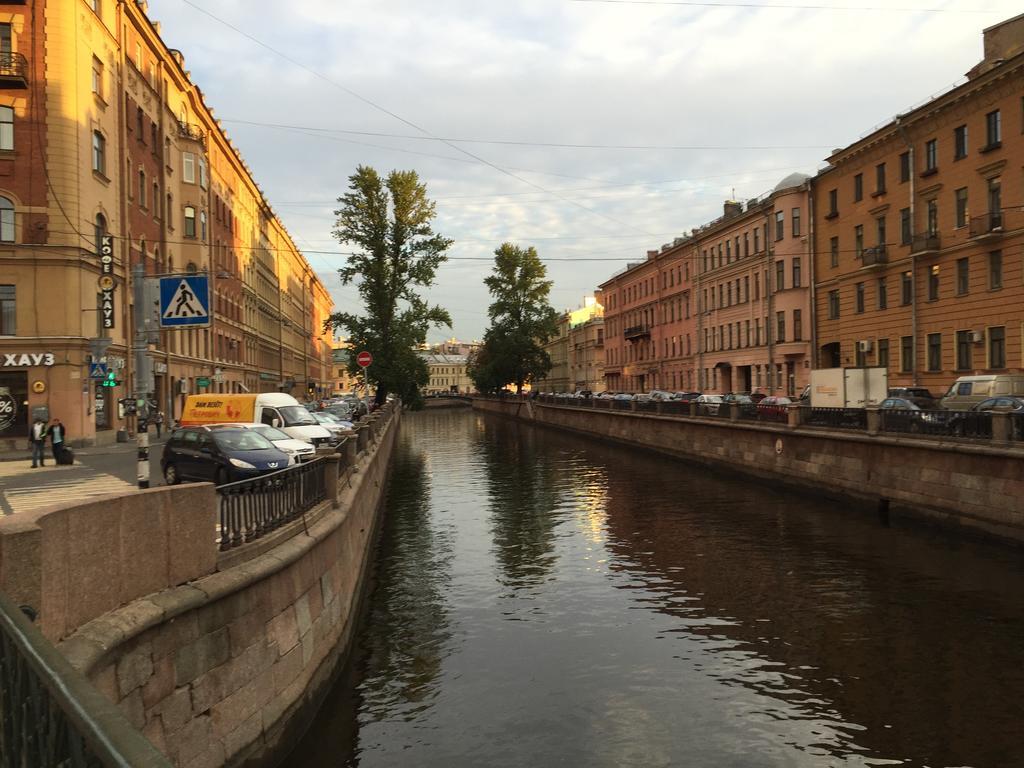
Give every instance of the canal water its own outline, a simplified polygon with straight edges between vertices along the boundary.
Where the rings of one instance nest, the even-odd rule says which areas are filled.
[[[1020,551],[962,541],[925,529],[886,528],[870,515],[730,477],[632,449],[461,410],[415,413],[403,421],[374,573],[375,580],[357,651],[289,765],[316,768],[398,766],[674,766],[755,768],[777,766],[1024,766],[1024,567]]]

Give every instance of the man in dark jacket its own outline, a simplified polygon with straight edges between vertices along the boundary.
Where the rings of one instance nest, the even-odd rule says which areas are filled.
[[[45,420],[37,417],[30,428],[29,440],[32,452],[32,468],[39,466],[45,466],[45,443],[48,432]]]

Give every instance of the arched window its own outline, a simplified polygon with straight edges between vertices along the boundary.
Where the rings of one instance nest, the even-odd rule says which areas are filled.
[[[0,197],[0,242],[4,242],[13,243],[15,239],[15,209],[13,204],[7,197]]]
[[[196,238],[196,209],[191,206],[186,206],[184,209],[184,219],[185,237]]]
[[[100,251],[102,238],[107,233],[107,223],[103,213],[97,213],[94,222],[94,227],[95,245],[97,253]]]

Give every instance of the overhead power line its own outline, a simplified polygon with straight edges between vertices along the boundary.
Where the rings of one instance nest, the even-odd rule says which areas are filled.
[[[748,150],[786,150],[831,149],[832,145],[819,144],[799,145],[760,145],[694,144],[690,145],[650,144],[571,143],[565,142],[422,136],[323,127],[271,123],[233,118],[220,118],[221,122],[286,130],[295,130],[315,133],[352,135],[440,142],[448,144],[480,144],[512,146],[581,149],[623,150],[687,151]]]
[[[845,6],[810,4],[781,3],[763,4],[747,2],[700,2],[685,0],[568,0],[566,2],[623,5],[673,6],[703,8],[734,8],[758,10],[795,10],[840,11],[892,12],[921,13],[1003,14],[1003,12],[991,10],[944,8],[933,8],[882,6]]]

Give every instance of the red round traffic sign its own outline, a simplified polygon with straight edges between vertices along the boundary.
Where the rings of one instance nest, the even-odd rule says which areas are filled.
[[[357,356],[356,362],[360,367],[365,368],[369,367],[372,364],[373,358],[370,352],[366,351],[361,351]]]

